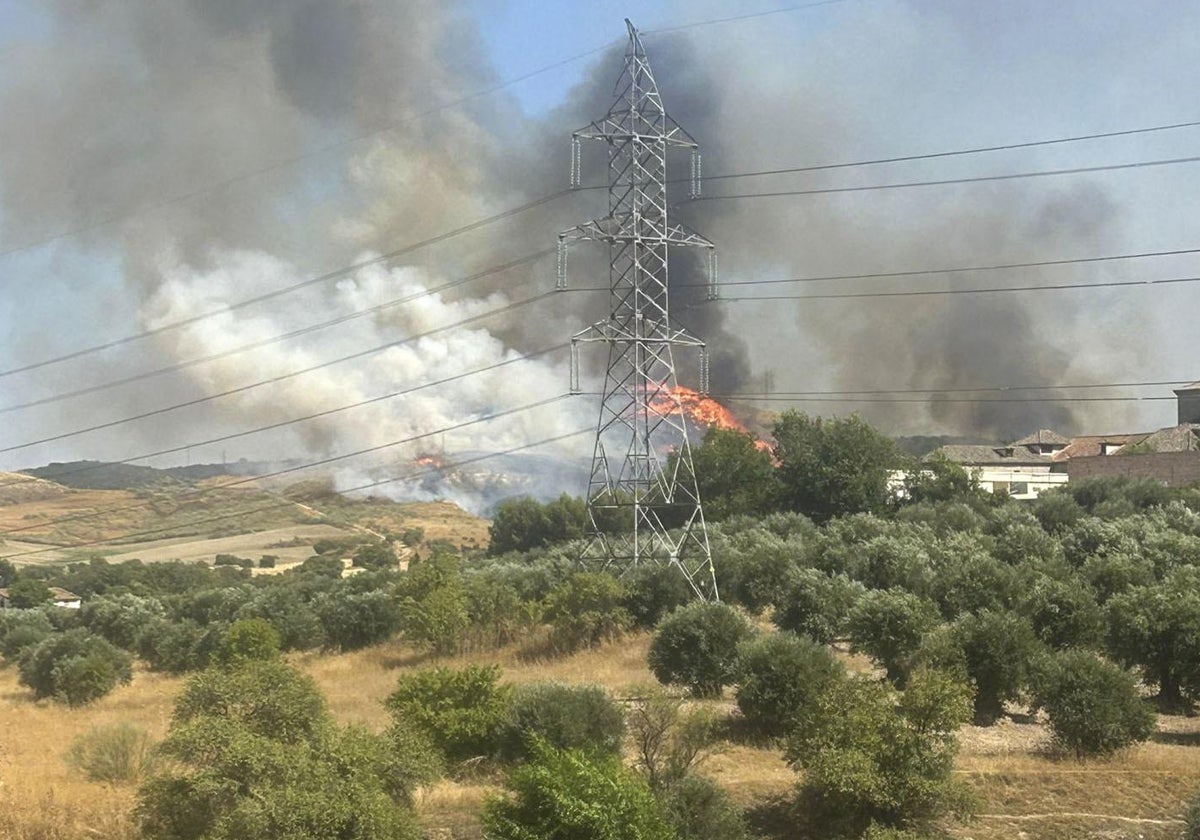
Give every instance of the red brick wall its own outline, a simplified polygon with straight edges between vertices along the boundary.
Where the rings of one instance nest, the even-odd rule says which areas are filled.
[[[1171,486],[1186,486],[1200,481],[1200,451],[1130,455],[1116,455],[1073,458],[1067,462],[1069,481],[1075,481],[1104,476],[1128,476],[1138,478],[1152,478]]]

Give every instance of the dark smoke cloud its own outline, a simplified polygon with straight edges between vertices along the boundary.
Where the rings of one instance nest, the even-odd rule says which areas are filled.
[[[104,309],[62,317],[79,329],[18,331],[9,362],[19,364],[216,306],[348,264],[365,252],[385,251],[561,189],[568,180],[569,133],[608,110],[623,48],[597,56],[562,106],[532,118],[503,90],[430,112],[497,82],[466,3],[188,0],[176,3],[57,0],[45,6],[56,26],[49,42],[13,48],[0,91],[0,199],[7,247],[83,228],[36,267],[47,275],[39,312],[83,301]],[[1003,138],[1065,133],[1073,126],[997,125],[996,114],[1021,115],[1050,59],[1036,53],[1007,85],[971,68],[971,56],[1004,52],[975,4],[880,2],[839,6],[816,37],[781,18],[751,27],[646,36],[667,109],[702,143],[707,174],[969,145]],[[714,389],[759,391],[762,371],[771,371],[777,388],[951,388],[1115,378],[1138,373],[1150,352],[1134,338],[1143,313],[1112,310],[1109,298],[990,296],[831,303],[706,304],[701,261],[676,253],[671,273],[673,314],[711,349]],[[687,205],[679,217],[717,243],[726,280],[1019,260],[1117,249],[1123,235],[1124,201],[1101,182],[1078,181]],[[405,258],[394,272],[372,271],[118,352],[4,383],[6,404],[120,376],[282,332],[554,246],[556,231],[605,213],[603,192],[582,192]],[[447,373],[556,343],[605,314],[603,295],[563,294],[500,321],[355,366],[174,417],[27,452],[21,458],[112,457],[239,429],[384,392],[423,374]],[[340,330],[106,394],[20,415],[8,431],[17,440],[118,417],[359,349],[552,288],[552,258]],[[565,390],[566,367],[557,360],[376,413],[286,432],[255,448],[276,456],[342,451],[483,413],[501,400]],[[890,431],[1015,436],[1042,424],[1067,432],[1094,427],[1096,417],[1061,404],[868,405],[864,413]],[[827,186],[978,172],[978,160],[713,184],[709,192]],[[594,418],[586,407],[548,411],[491,437],[520,443]],[[580,245],[572,255],[572,285],[603,285],[607,255]],[[1008,275],[1014,284],[1098,277],[1084,269]],[[1034,153],[995,159],[994,170],[1032,168],[1044,158]],[[604,177],[603,148],[586,149],[588,182]],[[994,274],[928,280],[928,286],[996,283]],[[1097,348],[1087,335],[1119,328],[1122,346]],[[973,88],[1001,98],[953,111]],[[836,291],[892,287],[865,282],[832,286]],[[1118,428],[1132,419],[1110,411],[1102,419]],[[483,432],[463,436],[462,447],[482,445]],[[106,280],[89,279],[89,265],[103,265]],[[679,359],[684,376],[694,378],[694,359]]]

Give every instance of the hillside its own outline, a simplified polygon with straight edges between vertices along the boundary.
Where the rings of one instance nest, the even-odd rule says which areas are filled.
[[[65,487],[54,482],[19,473],[0,472],[0,506],[34,503],[56,498],[69,492]]]
[[[488,523],[449,502],[400,503],[384,499],[349,499],[328,491],[328,484],[313,480],[299,485],[264,488],[257,481],[225,487],[233,479],[211,478],[190,486],[175,482],[134,489],[75,489],[17,474],[10,487],[1,487],[0,506],[0,556],[12,554],[17,563],[57,562],[97,555],[118,559],[169,560],[210,560],[220,552],[255,558],[263,554],[276,554],[281,560],[298,562],[312,553],[311,544],[318,539],[348,538],[375,539],[378,534],[420,529],[424,541],[446,540],[455,545],[477,547],[486,544]]]

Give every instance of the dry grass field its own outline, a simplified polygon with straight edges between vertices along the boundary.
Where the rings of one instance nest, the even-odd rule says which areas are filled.
[[[986,729],[964,728],[958,770],[981,797],[980,816],[969,824],[951,828],[958,838],[1048,840],[1103,838],[1107,840],[1165,840],[1178,836],[1183,802],[1200,789],[1200,719],[1161,718],[1157,739],[1112,760],[1079,762],[1054,759],[1043,753],[1046,733],[1040,724],[1006,722]],[[95,726],[125,721],[137,723],[159,738],[165,731],[181,680],[137,670],[134,681],[89,707],[72,710],[46,702],[34,702],[11,667],[0,669],[0,838],[15,840],[81,840],[100,837],[121,840],[134,836],[129,816],[134,794],[129,787],[89,783],[68,767],[62,757],[74,738]],[[431,664],[429,658],[396,641],[347,655],[296,655],[291,661],[317,680],[338,720],[382,727],[387,720],[382,704],[401,672]],[[628,698],[653,679],[645,666],[649,637],[635,634],[618,643],[556,660],[526,662],[517,648],[439,660],[439,664],[490,663],[501,665],[508,681],[556,680],[607,685],[617,698]],[[745,806],[760,809],[786,800],[798,779],[777,750],[725,743],[702,768]],[[417,807],[433,838],[478,838],[477,815],[485,797],[497,789],[495,777],[443,781],[420,795]],[[720,705],[732,708],[728,697]]]

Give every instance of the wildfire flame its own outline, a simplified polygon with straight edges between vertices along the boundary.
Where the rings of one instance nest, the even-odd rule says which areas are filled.
[[[714,427],[734,430],[748,434],[752,434],[746,426],[736,418],[730,410],[716,400],[690,388],[678,385],[673,388],[666,388],[663,393],[652,402],[652,409],[664,414],[676,412],[676,399],[682,408],[684,416],[700,427],[706,429]],[[770,444],[756,438],[755,445],[760,451],[770,451]]]
[[[418,466],[437,469],[441,469],[445,466],[445,462],[440,456],[432,454],[425,454],[417,457],[414,462]]]

